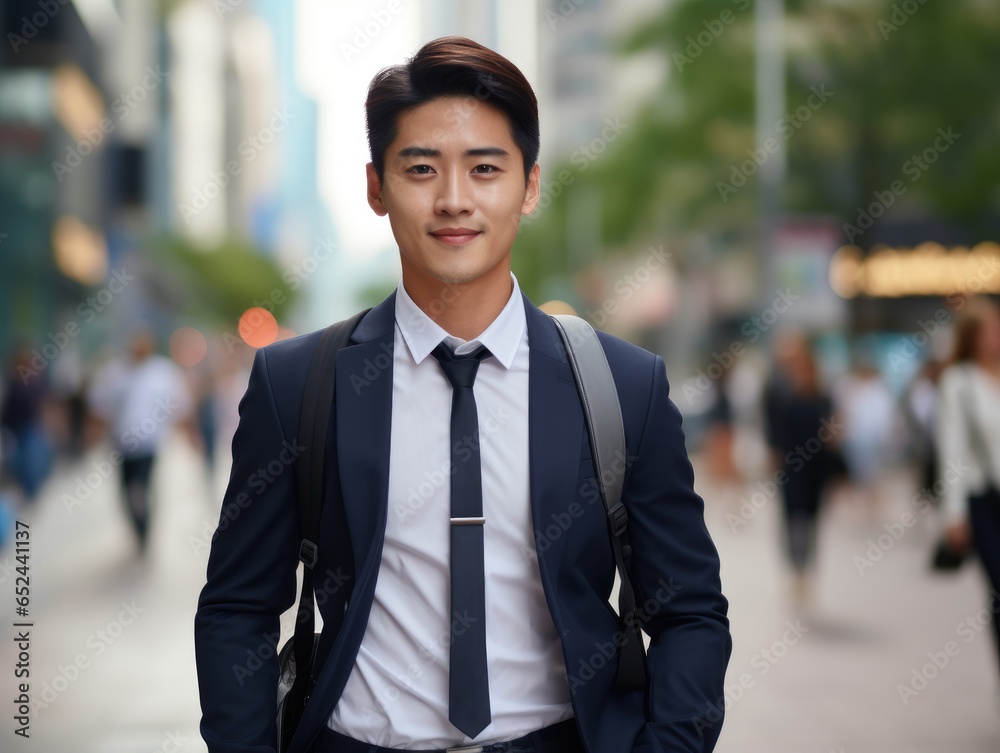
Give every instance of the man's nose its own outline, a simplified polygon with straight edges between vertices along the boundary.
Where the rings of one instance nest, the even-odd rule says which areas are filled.
[[[445,172],[442,179],[439,183],[439,194],[435,202],[435,212],[455,215],[466,213],[473,213],[474,205],[471,188],[468,183],[468,178],[462,170],[457,169]]]

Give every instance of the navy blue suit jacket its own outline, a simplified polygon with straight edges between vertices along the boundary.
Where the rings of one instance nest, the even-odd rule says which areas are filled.
[[[615,570],[605,510],[597,493],[580,401],[559,335],[551,318],[525,300],[529,344],[530,502],[540,572],[548,607],[561,640],[578,728],[588,753],[712,751],[719,733],[725,669],[731,649],[726,600],[721,592],[718,554],[705,526],[702,499],[693,491],[693,473],[687,457],[679,412],[670,400],[663,359],[622,340],[599,333],[619,391],[628,454],[623,498],[629,517],[637,601],[647,618],[649,683],[647,690],[614,691],[619,626],[609,601]],[[256,353],[233,444],[233,466],[195,620],[195,645],[203,716],[200,728],[211,753],[274,753],[279,615],[294,605],[300,533],[293,465],[301,401],[307,370],[319,338],[319,331],[271,344]],[[337,360],[335,416],[326,447],[338,454],[345,508],[338,518],[327,487],[316,572],[317,601],[325,624],[318,657],[318,681],[291,747],[292,753],[305,753],[327,721],[345,686],[365,631],[379,568],[387,512],[394,320],[394,294],[366,315]]]

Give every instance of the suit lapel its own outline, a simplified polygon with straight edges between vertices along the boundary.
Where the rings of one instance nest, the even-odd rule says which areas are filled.
[[[373,598],[384,537],[388,488],[395,302],[395,292],[364,317],[352,337],[354,344],[338,351],[335,398],[336,410],[337,452],[345,514],[353,553],[355,580],[348,608],[336,640],[319,673],[317,682],[289,748],[292,753],[301,753],[311,744],[333,711],[335,699],[343,690],[364,634]],[[327,504],[332,503],[328,489]]]
[[[359,576],[363,573],[375,543],[384,533],[385,509],[388,491],[395,297],[394,292],[362,320],[351,339],[357,344],[345,348],[338,353],[336,381],[337,448],[345,510],[354,556],[355,571]]]
[[[550,317],[524,298],[530,351],[529,359],[529,483],[532,520],[535,531],[544,531],[555,515],[563,513],[575,498],[584,426],[579,397],[560,337]],[[565,537],[556,537],[538,552],[541,573],[547,592],[555,588],[545,564],[550,568],[557,567],[565,543]]]
[[[373,596],[384,537],[388,488],[395,302],[395,293],[366,315],[351,338],[354,343],[338,352],[336,385],[337,449],[344,503],[357,579],[339,639],[324,666],[290,749],[299,752],[313,740],[332,712],[335,697],[342,692],[364,633]],[[529,344],[529,486],[533,527],[542,531],[555,513],[564,512],[575,497],[583,434],[583,416],[576,387],[554,322],[524,297]],[[547,594],[555,594],[554,577],[565,543],[559,536],[539,554],[540,571]],[[558,625],[560,615],[552,614]]]

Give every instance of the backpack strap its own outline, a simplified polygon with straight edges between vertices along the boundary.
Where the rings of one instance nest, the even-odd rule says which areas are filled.
[[[294,637],[294,645],[296,672],[295,684],[289,694],[293,698],[302,697],[307,700],[314,683],[312,672],[315,653],[314,568],[318,558],[318,543],[324,487],[324,470],[328,469],[339,499],[339,471],[335,452],[327,456],[325,445],[334,396],[336,351],[348,344],[352,333],[369,309],[346,320],[331,324],[323,331],[311,361],[304,388],[297,441],[299,452],[295,465],[301,536],[299,557],[304,566]]]
[[[589,437],[598,489],[607,513],[616,566],[620,579],[618,612],[623,624],[624,637],[621,645],[616,682],[616,689],[646,688],[647,682],[644,645],[638,624],[635,592],[629,576],[631,565],[631,549],[627,532],[628,516],[621,498],[627,459],[622,416],[616,387],[605,353],[593,327],[583,319],[572,315],[552,315],[563,342],[579,393]]]

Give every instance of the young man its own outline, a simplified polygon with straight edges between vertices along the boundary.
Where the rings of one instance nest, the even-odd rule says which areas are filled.
[[[648,688],[615,689],[620,625],[609,603],[615,571],[607,518],[596,488],[580,399],[554,322],[522,296],[509,266],[520,215],[532,213],[539,197],[537,104],[529,84],[510,61],[467,39],[451,37],[429,42],[405,65],[382,70],[372,82],[366,104],[372,160],[367,167],[368,202],[378,215],[388,215],[402,263],[402,284],[362,320],[337,358],[335,420],[328,449],[339,461],[344,509],[334,510],[328,488],[319,546],[317,598],[324,620],[315,687],[291,746],[291,751],[486,750],[609,753],[712,750],[720,730],[724,675],[731,647],[717,553],[704,524],[702,500],[695,494],[678,411],[669,401],[663,359],[613,337],[600,335],[619,392],[627,449],[623,498],[629,517],[634,583],[649,637]],[[211,753],[274,751],[278,616],[294,604],[300,532],[291,459],[306,374],[319,332],[263,347],[256,355],[233,446],[233,469],[196,619],[196,647],[203,713],[202,732]]]

